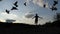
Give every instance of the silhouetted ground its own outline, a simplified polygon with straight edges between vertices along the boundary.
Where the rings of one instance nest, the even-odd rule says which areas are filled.
[[[55,21],[52,23],[47,23],[44,25],[31,25],[25,24],[19,23],[21,24],[17,23],[18,24],[14,23],[15,24],[11,23],[2,23],[1,21],[0,26],[0,33],[3,34],[60,34],[60,28],[59,24],[60,26],[60,21]]]

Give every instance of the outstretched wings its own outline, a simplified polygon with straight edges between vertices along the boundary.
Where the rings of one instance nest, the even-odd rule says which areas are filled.
[[[12,10],[18,10],[17,7],[12,7],[11,11]]]
[[[10,10],[9,12],[6,8],[6,13],[9,14]]]
[[[24,4],[26,7],[26,2]]]
[[[18,7],[17,3],[19,2],[17,1],[13,4],[17,7]]]

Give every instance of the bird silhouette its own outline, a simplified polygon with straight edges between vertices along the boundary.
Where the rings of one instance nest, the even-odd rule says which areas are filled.
[[[46,5],[46,4],[44,4],[43,6],[45,9]]]
[[[57,8],[53,6],[51,7],[53,8],[49,8],[53,11],[54,9],[56,12]]]
[[[9,12],[6,8],[6,13],[9,14],[10,10]]]
[[[14,3],[15,7],[18,7],[17,3],[19,2],[17,1]]]
[[[55,0],[53,5],[54,7],[57,3],[58,5],[58,0]]]
[[[17,7],[12,7],[11,11],[12,10],[18,10]]]
[[[26,7],[26,2],[24,4]]]

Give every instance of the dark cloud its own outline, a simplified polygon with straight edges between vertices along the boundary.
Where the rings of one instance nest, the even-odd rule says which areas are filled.
[[[35,15],[32,13],[28,13],[24,16],[27,18],[31,18]]]

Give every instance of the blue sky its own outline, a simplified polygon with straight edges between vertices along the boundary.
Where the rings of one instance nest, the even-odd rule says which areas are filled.
[[[17,21],[14,23],[18,23],[16,22],[20,23],[33,24],[34,24],[34,19],[31,18],[34,16],[37,12],[39,16],[43,17],[43,19],[39,19],[39,23],[37,24],[45,24],[45,22],[52,21],[53,19],[53,15],[54,17],[55,13],[60,11],[60,0],[58,0],[58,4],[55,6],[59,9],[56,11],[52,11],[50,8],[49,10],[50,6],[54,5],[53,4],[53,0],[4,0],[0,1],[0,19],[1,21],[5,21],[7,19],[13,19]],[[18,10],[12,10],[10,9],[14,6],[13,3],[15,2],[18,1]],[[5,9],[10,10],[10,14],[8,14],[4,11],[7,10]],[[47,4],[46,8],[43,8],[43,4],[46,3]],[[27,6],[24,6],[24,2],[27,2]],[[30,14],[31,17],[29,17]],[[27,18],[28,17],[30,18]]]

